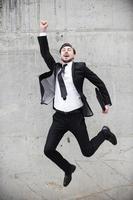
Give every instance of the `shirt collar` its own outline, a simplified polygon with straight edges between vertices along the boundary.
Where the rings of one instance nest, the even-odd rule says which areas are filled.
[[[73,61],[71,61],[65,64],[69,65],[67,66],[72,66]]]

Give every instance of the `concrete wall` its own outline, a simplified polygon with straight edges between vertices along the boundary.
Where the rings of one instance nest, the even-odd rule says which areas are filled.
[[[133,139],[132,135],[133,131],[133,81],[132,77],[133,73],[133,58],[132,54],[133,50],[133,0],[39,0],[0,0],[0,89],[0,200],[73,200],[77,199],[94,200],[133,200],[133,176],[132,167]],[[95,97],[94,86],[87,81],[85,83],[84,90],[94,113],[93,118],[86,118],[86,122],[90,138],[96,135],[104,124],[108,125],[116,134],[118,138],[118,145],[115,147],[106,142],[101,147],[97,153],[91,158],[84,158],[81,154],[78,144],[72,134],[67,133],[58,146],[59,151],[67,158],[77,166],[72,182],[66,189],[62,185],[64,173],[43,155],[43,148],[52,119],[53,110],[52,105],[46,106],[40,105],[40,97],[38,79],[38,75],[48,70],[40,55],[37,39],[39,32],[39,23],[40,19],[47,19],[49,23],[48,34],[49,43],[51,51],[56,60],[60,60],[58,50],[62,43],[67,41],[72,43],[77,51],[76,61],[85,61],[90,69],[97,73],[105,83],[110,93],[113,105],[108,115],[103,115]]]

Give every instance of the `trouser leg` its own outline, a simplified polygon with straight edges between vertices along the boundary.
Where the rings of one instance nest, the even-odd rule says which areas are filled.
[[[70,121],[70,131],[73,133],[77,140],[79,144],[81,151],[83,155],[88,157],[93,155],[102,143],[104,142],[105,138],[103,133],[101,132],[98,133],[95,137],[90,140],[88,135],[87,128],[85,122],[85,120],[82,113],[80,111],[79,113],[74,116],[74,114]]]
[[[47,157],[49,158],[59,167],[66,173],[68,173],[71,167],[71,164],[65,159],[63,157],[56,149],[56,148],[63,136],[67,131],[67,126],[65,122],[65,119],[57,113],[55,113],[53,117],[53,122],[50,128],[47,138],[46,143],[44,148],[44,152]]]

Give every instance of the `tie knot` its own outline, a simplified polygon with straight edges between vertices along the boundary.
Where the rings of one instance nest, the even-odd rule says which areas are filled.
[[[68,64],[64,64],[63,63],[62,68],[66,69],[65,68],[67,65]]]
[[[65,73],[63,72],[65,72],[65,68],[67,65],[68,64],[63,64],[61,70],[61,72]]]
[[[68,64],[63,64],[62,67],[66,67],[67,65]]]

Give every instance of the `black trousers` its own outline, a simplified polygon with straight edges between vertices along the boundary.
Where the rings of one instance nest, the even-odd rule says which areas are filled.
[[[105,138],[101,130],[95,137],[90,140],[88,134],[86,126],[84,117],[81,110],[79,108],[78,110],[65,114],[67,113],[59,112],[57,111],[53,116],[53,122],[51,126],[49,131],[44,149],[44,154],[60,167],[66,174],[70,172],[71,164],[64,158],[62,156],[56,149],[57,146],[65,133],[68,131],[72,132],[76,138],[79,144],[81,151],[83,155],[89,157],[93,155],[100,145],[104,142]]]

